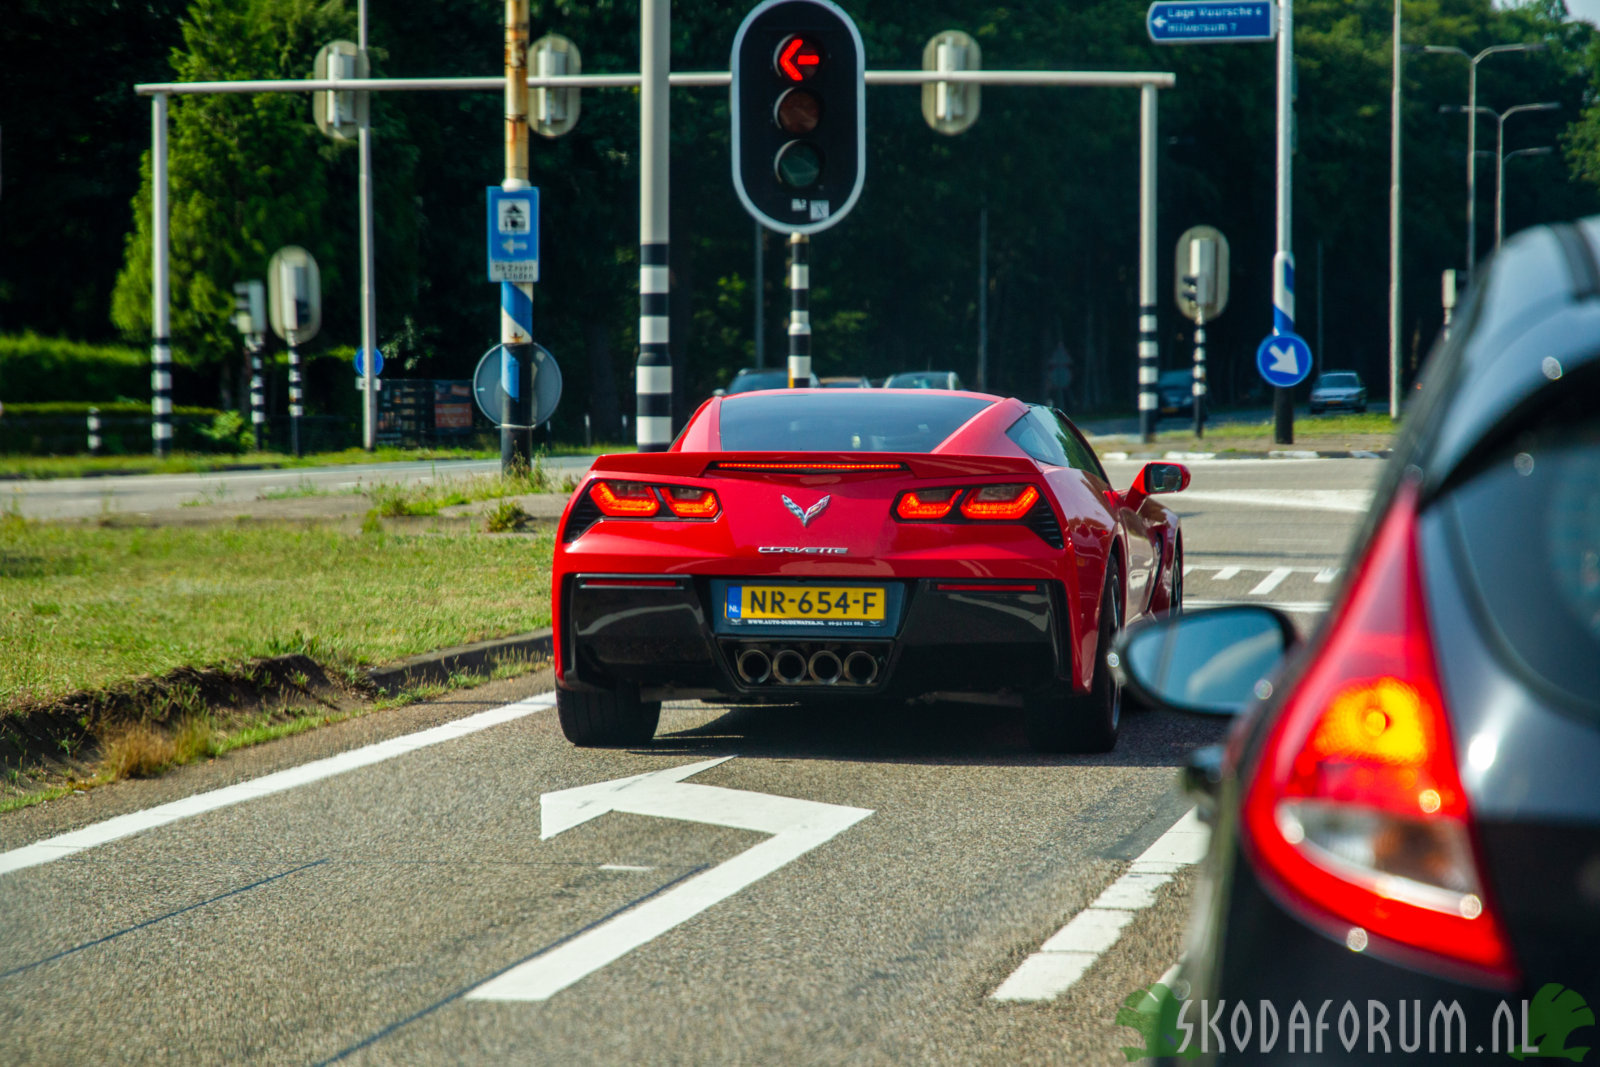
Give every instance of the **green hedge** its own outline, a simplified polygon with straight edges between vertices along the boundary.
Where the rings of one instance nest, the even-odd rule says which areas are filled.
[[[14,404],[83,401],[86,397],[110,402],[120,397],[148,397],[150,390],[150,355],[147,350],[125,346],[90,344],[40,336],[29,332],[18,335],[0,335],[0,401],[11,411]]]
[[[17,419],[58,418],[85,418],[94,407],[102,418],[113,416],[150,416],[152,407],[148,402],[122,401],[95,403],[73,401],[41,403],[4,403],[4,417]],[[221,413],[219,409],[195,406],[174,405],[173,415],[213,418]]]

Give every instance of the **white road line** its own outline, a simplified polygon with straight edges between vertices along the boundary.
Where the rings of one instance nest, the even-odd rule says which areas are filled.
[[[1187,577],[1194,569],[1194,565],[1190,564],[1186,564],[1183,569],[1183,576]]]
[[[1104,952],[1112,947],[1139,911],[1154,903],[1158,890],[1173,878],[1178,871],[1204,857],[1210,833],[1192,808],[1131,864],[1128,870],[1021,964],[990,997],[1002,1001],[1037,1001],[1053,999],[1070,989]]]
[[[1238,575],[1241,569],[1239,566],[1227,566],[1218,570],[1212,578],[1216,581],[1229,581]]]
[[[1335,568],[1324,568],[1318,571],[1313,580],[1314,582],[1324,584],[1332,583],[1336,579],[1340,572],[1341,568],[1333,567]]]
[[[1266,601],[1266,605],[1291,614],[1302,613],[1322,613],[1329,610],[1330,603],[1322,601]],[[1260,605],[1261,601],[1194,599],[1184,596],[1184,608],[1223,607],[1250,604]]]
[[[1173,506],[1182,512],[1186,502],[1234,504],[1254,506],[1329,511],[1364,514],[1370,510],[1373,493],[1367,490],[1280,489],[1276,490],[1188,490],[1173,498]]]
[[[648,866],[617,864],[600,864],[598,869],[604,871],[627,872],[649,872],[654,870],[654,867]]]
[[[123,815],[0,854],[0,875],[57,860],[118,839],[241,802],[282,792],[522,718],[555,705],[554,692],[536,695],[519,702],[459,719],[436,727],[383,741],[237,784],[202,793],[144,810]]]
[[[1256,586],[1250,591],[1250,595],[1257,596],[1264,596],[1269,594],[1292,573],[1291,568],[1275,568]]]

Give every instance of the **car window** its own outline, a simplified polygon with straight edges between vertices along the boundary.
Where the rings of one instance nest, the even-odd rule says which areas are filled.
[[[889,395],[863,390],[828,390],[815,393],[729,396],[720,407],[721,446],[728,451],[871,451],[930,452],[993,400],[943,394]]]
[[[1072,467],[1095,475],[1109,485],[1109,481],[1093,450],[1067,418],[1059,412],[1050,412],[1049,416],[1056,429],[1061,446],[1068,458]]]
[[[1192,379],[1192,370],[1174,370],[1161,373],[1159,380],[1159,385],[1169,387],[1181,387],[1189,384]]]
[[[1361,384],[1359,378],[1353,374],[1328,374],[1321,377],[1317,385],[1336,388],[1357,387]]]
[[[786,369],[746,372],[738,373],[725,391],[730,394],[770,389],[785,388],[788,384],[788,373]],[[813,373],[810,382],[811,386],[818,387],[820,383]]]
[[[1007,431],[1007,436],[1036,461],[1053,466],[1070,466],[1067,455],[1061,447],[1057,435],[1038,419],[1034,410],[1030,409],[1029,413],[1018,419]]]
[[[1600,714],[1600,420],[1592,406],[1573,398],[1489,458],[1474,475],[1451,494],[1447,505],[1453,510],[1459,543],[1464,547],[1471,581],[1485,601],[1487,619],[1499,632],[1520,667]]]

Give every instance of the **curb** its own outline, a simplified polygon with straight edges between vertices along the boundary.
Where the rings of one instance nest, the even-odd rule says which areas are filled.
[[[1388,459],[1392,454],[1392,450],[1377,451],[1361,450],[1272,450],[1265,452],[1192,452],[1188,451],[1142,452],[1111,451],[1099,453],[1101,459],[1115,461],[1142,460],[1194,461],[1201,460],[1296,459]]]
[[[517,635],[439,650],[370,669],[366,673],[370,682],[384,695],[392,695],[414,685],[445,682],[455,673],[489,674],[499,660],[513,656],[535,657],[553,655],[553,632],[550,628]]]

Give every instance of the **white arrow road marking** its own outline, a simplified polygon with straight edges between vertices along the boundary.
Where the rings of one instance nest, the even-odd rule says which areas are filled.
[[[1104,890],[1097,899],[1044,943],[1039,951],[1027,957],[990,997],[997,1001],[1036,1001],[1052,999],[1071,988],[1105,951],[1111,948],[1139,911],[1154,904],[1158,890],[1173,878],[1180,869],[1204,858],[1210,833],[1192,808],[1131,864],[1129,870]]]
[[[774,834],[770,839],[543,954],[496,977],[467,994],[467,1000],[542,1001],[760,880],[872,814],[872,810],[682,782],[687,778],[732,759],[726,757],[542,795],[541,800],[541,838],[546,839],[612,811],[689,821]]]
[[[1295,350],[1292,346],[1281,348],[1276,345],[1271,345],[1268,352],[1274,357],[1270,370],[1290,374],[1298,374],[1298,363]]]

